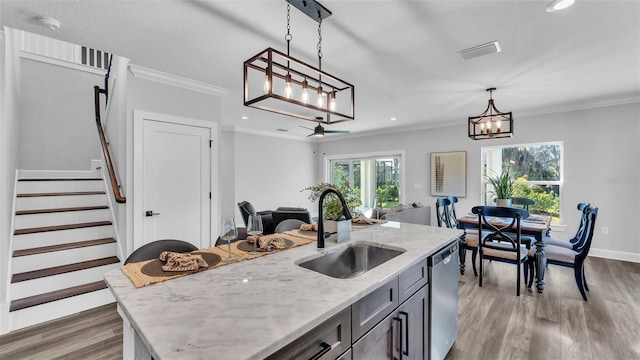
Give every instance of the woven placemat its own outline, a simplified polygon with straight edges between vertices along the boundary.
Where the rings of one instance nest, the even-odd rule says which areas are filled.
[[[182,271],[163,271],[162,266],[166,263],[159,259],[155,259],[145,264],[140,270],[144,274],[150,276],[163,276],[186,275],[194,273],[208,269],[218,264],[221,260],[221,256],[213,253],[203,252],[193,252],[190,254],[197,255],[201,255],[203,259],[208,263],[208,267],[204,268],[200,268],[196,270]]]
[[[242,251],[249,252],[254,251],[254,244],[250,243],[246,240],[242,240],[244,241],[239,241],[237,244],[237,249],[241,250]],[[268,251],[258,248],[257,247],[256,251],[261,252],[265,252],[269,253],[274,251],[287,249],[293,246],[294,242],[291,240],[285,239],[285,248]]]
[[[306,231],[297,229],[295,230],[290,230],[283,233],[287,235],[308,240],[313,241],[317,240],[317,232],[313,231]]]
[[[142,261],[144,262],[130,263],[122,266],[121,269],[126,276],[130,279],[135,287],[138,288],[192,274],[200,271],[189,272],[178,274],[167,272],[167,275],[155,276],[150,276],[142,272],[142,268],[154,260]],[[238,247],[239,240],[231,244],[231,251],[232,255],[236,256],[237,260],[229,262],[219,261],[213,265],[210,265],[208,269],[215,268],[242,261],[249,260],[268,255],[278,251],[266,252],[260,252],[257,254],[252,254],[246,251],[239,250]],[[203,258],[209,254],[213,254],[221,258],[226,258],[228,254],[228,249],[227,244],[219,246],[195,251],[193,253],[205,254]],[[288,236],[286,242],[292,242],[291,248],[311,243],[316,238],[310,239],[309,237],[305,238],[293,236]]]

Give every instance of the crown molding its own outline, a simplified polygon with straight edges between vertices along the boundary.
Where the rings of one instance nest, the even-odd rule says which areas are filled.
[[[228,94],[228,89],[195,80],[190,79],[167,73],[132,64],[129,64],[129,70],[134,77],[186,89],[207,94],[218,96],[222,96]]]

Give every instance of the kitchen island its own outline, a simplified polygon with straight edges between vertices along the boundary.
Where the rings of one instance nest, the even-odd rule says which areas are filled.
[[[296,265],[302,260],[316,256],[319,252],[330,251],[335,247],[348,245],[326,242],[326,249],[317,249],[315,242],[258,258],[232,264],[137,289],[119,268],[105,273],[105,280],[115,296],[124,324],[124,358],[148,358],[150,354],[155,359],[262,359],[272,354],[372,292],[407,268],[417,264],[458,238],[462,234],[461,230],[392,222],[351,232],[351,242],[362,241],[402,248],[405,252],[357,277],[350,279],[336,279]]]

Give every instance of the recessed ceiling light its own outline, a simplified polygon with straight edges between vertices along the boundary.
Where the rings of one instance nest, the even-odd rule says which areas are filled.
[[[58,20],[50,17],[38,17],[37,19],[40,24],[54,31],[59,29],[62,23]]]
[[[391,116],[390,121],[395,121],[398,119],[396,117],[392,117]]]
[[[242,116],[241,117],[242,120],[247,120],[248,118],[248,116],[244,115]]]
[[[546,10],[548,12],[552,12],[564,9],[574,4],[575,0],[555,0],[553,1],[547,5]]]

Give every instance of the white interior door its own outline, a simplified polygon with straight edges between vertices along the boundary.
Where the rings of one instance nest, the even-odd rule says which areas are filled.
[[[143,221],[144,243],[162,239],[177,239],[187,241],[200,248],[210,247],[211,241],[210,206],[211,182],[211,150],[210,146],[211,128],[144,119],[143,124],[143,163]]]

